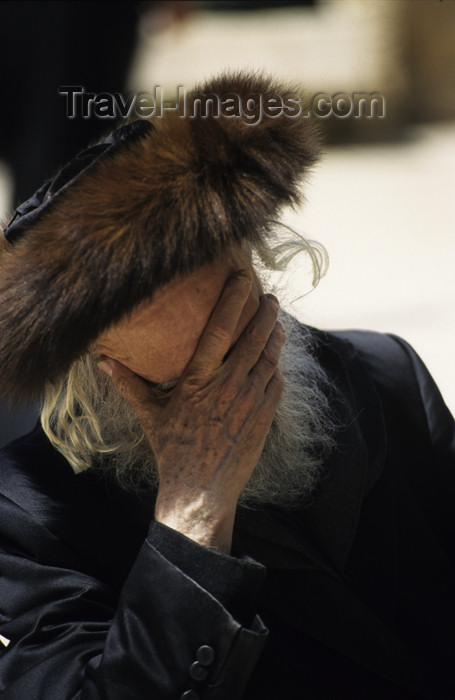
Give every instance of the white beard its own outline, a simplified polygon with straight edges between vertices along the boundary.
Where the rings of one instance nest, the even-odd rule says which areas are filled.
[[[281,314],[280,319],[286,329],[287,339],[281,354],[280,365],[284,378],[284,392],[276,411],[272,426],[259,461],[239,500],[240,506],[257,507],[267,504],[289,507],[295,507],[304,502],[315,489],[324,463],[334,446],[333,434],[333,421],[324,389],[328,384],[324,371],[311,353],[311,335],[306,335],[296,320],[287,314]]]
[[[287,339],[281,355],[280,364],[283,373],[285,388],[259,461],[248,483],[240,495],[239,506],[254,508],[269,504],[294,508],[307,499],[317,485],[322,465],[333,447],[333,425],[324,388],[328,385],[325,373],[311,353],[311,337],[304,335],[297,321],[287,314],[282,314],[281,320],[286,329]],[[105,444],[118,443],[122,432],[128,433],[129,449],[100,456],[98,467],[113,475],[123,488],[139,492],[158,488],[159,481],[156,463],[153,453],[136,417],[128,403],[119,396],[115,388],[111,387],[97,411],[102,436]],[[131,449],[131,433],[137,438]]]

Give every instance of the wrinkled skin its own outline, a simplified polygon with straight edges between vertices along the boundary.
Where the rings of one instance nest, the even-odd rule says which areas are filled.
[[[182,315],[180,326],[174,327],[170,336],[179,340],[173,357],[172,347],[158,343],[155,348],[166,355],[165,366],[153,364],[154,350],[150,354],[150,362],[142,363],[139,377],[141,343],[131,342],[138,337],[134,311],[126,326],[121,325],[99,338],[100,367],[110,374],[118,389],[135,410],[156,457],[160,480],[154,518],[203,545],[229,554],[237,500],[257,464],[283,390],[283,382],[278,362],[285,335],[281,324],[277,322],[278,302],[270,295],[263,295],[251,269],[247,268],[232,274],[232,264],[221,268],[216,273],[216,282],[193,307],[193,324],[186,326]],[[184,278],[162,289],[160,297],[149,302],[153,327],[158,331],[168,305],[174,309],[173,296],[182,299],[182,284],[194,292],[199,286]],[[168,381],[178,369],[178,383],[167,396],[160,399],[148,381]],[[205,317],[207,302],[212,309],[207,321]],[[220,293],[216,288],[224,284]]]

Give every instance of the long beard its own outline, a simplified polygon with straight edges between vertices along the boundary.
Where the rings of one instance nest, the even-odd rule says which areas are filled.
[[[323,370],[311,353],[311,337],[290,315],[282,314],[281,320],[286,329],[287,339],[281,355],[280,364],[284,378],[284,392],[277,408],[272,426],[259,461],[249,481],[240,495],[239,506],[254,508],[269,504],[290,507],[296,507],[307,499],[315,489],[324,463],[334,446],[333,427],[326,391],[328,384]],[[128,432],[129,449],[101,456],[98,467],[113,475],[123,488],[139,492],[155,490],[160,486],[156,460],[134,412],[126,401],[121,398],[113,386],[98,409],[98,417],[102,436],[106,444],[118,442],[119,430]],[[131,435],[136,438],[131,449]]]
[[[335,443],[333,439],[334,426],[327,396],[328,382],[324,371],[312,354],[312,340],[310,334],[292,317],[284,313],[279,316],[286,330],[287,339],[281,354],[280,365],[284,378],[284,390],[260,459],[250,479],[239,498],[239,505],[253,508],[268,504],[290,508],[299,506],[312,494],[318,483],[322,468]]]

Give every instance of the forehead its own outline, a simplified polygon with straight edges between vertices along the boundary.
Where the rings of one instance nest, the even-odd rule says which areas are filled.
[[[156,382],[163,382],[179,377],[195,352],[200,337],[220,296],[226,281],[233,272],[248,263],[245,259],[237,261],[231,258],[204,266],[189,274],[175,279],[156,292],[152,300],[143,302],[126,317],[103,333],[98,339],[95,345],[97,353],[116,359],[144,378]]]

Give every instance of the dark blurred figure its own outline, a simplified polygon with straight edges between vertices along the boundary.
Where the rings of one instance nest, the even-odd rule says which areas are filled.
[[[113,128],[113,120],[66,118],[66,98],[57,92],[60,85],[80,85],[90,92],[122,92],[135,45],[139,6],[133,2],[70,2],[61,0],[42,2],[17,1],[0,3],[0,63],[2,70],[0,97],[0,159],[6,161],[13,178],[13,207],[28,198],[58,167],[103,133]],[[29,430],[37,419],[38,411],[36,407],[21,407],[14,410],[0,401],[0,446]]]
[[[2,68],[1,103],[0,159],[5,160],[11,170],[14,183],[14,206],[30,196],[45,179],[89,142],[114,126],[112,120],[66,118],[66,98],[57,92],[60,85],[80,85],[90,92],[119,92],[123,90],[135,43],[138,14],[138,5],[133,2],[73,2],[61,1],[0,2],[0,64]]]

